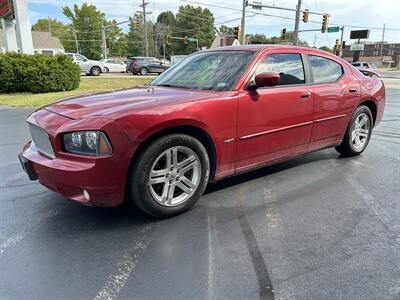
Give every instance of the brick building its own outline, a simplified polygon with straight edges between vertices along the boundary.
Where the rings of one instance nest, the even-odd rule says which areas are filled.
[[[381,42],[377,43],[365,43],[364,50],[360,52],[360,61],[372,62],[375,66],[379,67],[384,66],[382,67],[398,66],[400,63],[400,43],[390,43],[384,42],[383,44]],[[344,49],[343,54],[343,58],[348,61],[352,61],[353,53],[350,49],[350,45],[346,45],[346,49]],[[382,44],[384,48],[382,49]],[[383,50],[381,55],[381,50]]]

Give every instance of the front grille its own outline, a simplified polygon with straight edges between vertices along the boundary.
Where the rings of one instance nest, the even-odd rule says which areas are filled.
[[[35,145],[38,150],[49,156],[53,158],[55,157],[53,149],[48,135],[46,131],[43,129],[32,124],[29,124],[29,126],[32,138]]]

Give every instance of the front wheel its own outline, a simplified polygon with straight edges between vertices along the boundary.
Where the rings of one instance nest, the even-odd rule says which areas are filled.
[[[90,73],[92,76],[99,76],[101,74],[101,70],[100,68],[95,66],[96,67],[92,67]]]
[[[133,203],[143,211],[155,217],[164,218],[177,215],[186,211],[196,203],[204,191],[208,182],[210,171],[210,164],[207,152],[203,145],[196,139],[190,136],[182,134],[173,134],[161,138],[148,146],[139,156],[132,167],[128,183],[130,190]]]
[[[369,142],[372,133],[373,123],[373,119],[372,114],[370,110],[367,106],[359,106],[353,114],[341,144],[335,149],[344,156],[353,156],[361,154],[366,148]]]
[[[146,67],[145,69],[144,67],[140,69],[140,74],[143,76],[147,75],[148,71]]]

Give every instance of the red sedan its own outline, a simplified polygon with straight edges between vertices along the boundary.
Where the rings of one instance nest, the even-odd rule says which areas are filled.
[[[245,172],[323,148],[334,147],[344,156],[358,155],[366,149],[373,129],[382,118],[385,102],[385,89],[382,80],[364,76],[348,63],[329,53],[309,48],[263,45],[241,47],[227,47],[195,53],[170,69],[144,87],[70,98],[47,106],[31,114],[27,120],[33,140],[26,145],[19,157],[24,168],[32,180],[38,179],[44,186],[82,204],[98,206],[116,206],[130,200],[142,210],[156,217],[169,217],[186,211],[199,199],[209,182]]]

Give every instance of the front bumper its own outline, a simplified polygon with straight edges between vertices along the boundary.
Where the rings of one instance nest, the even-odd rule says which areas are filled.
[[[33,142],[29,142],[24,148],[25,149],[22,153],[18,155],[23,169],[28,175],[31,180],[37,180],[46,187],[70,199],[85,205],[104,207],[109,207],[118,206],[122,204],[124,196],[124,185],[113,172],[110,172],[110,166],[107,157],[102,158],[85,162],[68,160],[61,158],[49,159],[38,152]]]

